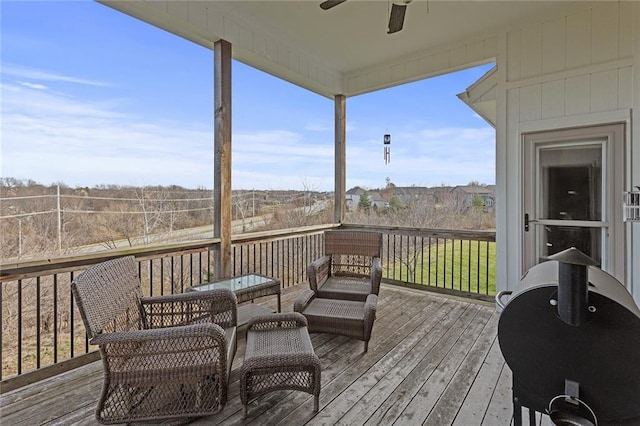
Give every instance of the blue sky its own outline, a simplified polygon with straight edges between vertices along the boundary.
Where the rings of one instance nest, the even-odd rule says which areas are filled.
[[[72,187],[105,184],[128,185],[179,185],[190,188],[213,186],[213,52],[92,1],[0,1],[1,29],[1,116],[0,175],[47,184],[62,182]],[[484,183],[495,183],[494,130],[456,97],[489,69],[489,65],[347,99],[347,188],[357,185],[368,188],[384,187],[387,176],[397,186],[459,185],[474,180]],[[233,61],[233,126],[232,177],[234,189],[294,189],[333,190],[333,101]],[[391,163],[384,165],[382,137],[391,133]]]

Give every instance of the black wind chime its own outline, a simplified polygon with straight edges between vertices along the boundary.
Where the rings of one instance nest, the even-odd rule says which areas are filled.
[[[390,153],[391,135],[389,134],[385,134],[383,139],[384,145],[384,156],[385,164],[388,164],[390,161]]]

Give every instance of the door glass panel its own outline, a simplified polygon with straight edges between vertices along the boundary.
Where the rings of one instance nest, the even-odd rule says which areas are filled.
[[[570,226],[564,226],[544,225],[544,231],[540,233],[542,241],[539,245],[539,259],[543,260],[549,256],[569,248],[574,247],[589,256],[599,265],[601,265],[601,228]]]
[[[540,218],[558,220],[581,220],[602,221],[602,165],[601,144],[591,146],[547,148],[540,151],[540,170],[542,182]]]
[[[572,145],[552,146],[540,147],[538,153],[538,219],[542,222],[538,228],[538,259],[543,260],[549,256],[574,246],[600,264],[602,260],[602,225],[584,226],[584,221],[603,222],[602,206],[603,200],[602,163],[603,142],[587,143]],[[545,223],[543,221],[560,221],[567,222],[561,225]]]

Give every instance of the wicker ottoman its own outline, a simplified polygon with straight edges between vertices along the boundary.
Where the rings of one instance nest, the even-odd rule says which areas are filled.
[[[249,324],[246,336],[246,345],[244,361],[241,368],[240,387],[240,396],[244,409],[244,416],[246,419],[248,402],[268,392],[279,390],[299,390],[312,394],[314,398],[314,411],[318,411],[321,381],[321,369],[319,359],[315,353],[307,329],[307,322],[304,316],[298,313],[277,313],[259,316],[252,319]]]
[[[360,301],[344,300],[316,297],[312,290],[304,290],[294,304],[294,311],[302,313],[308,321],[308,330],[312,333],[326,333],[342,335],[364,341],[364,350],[366,353],[376,315],[377,297],[375,294],[369,294],[364,302]]]

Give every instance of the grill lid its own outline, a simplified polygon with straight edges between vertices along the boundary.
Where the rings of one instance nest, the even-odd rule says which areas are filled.
[[[590,406],[597,416],[599,424],[640,424],[640,311],[625,287],[612,276],[593,266],[582,265],[586,270],[587,315],[577,324],[570,324],[561,318],[558,308],[560,261],[551,260],[535,266],[524,276],[502,311],[498,326],[499,343],[505,360],[513,372],[513,391],[523,405],[544,413],[553,398],[564,393],[566,380],[579,383],[581,400]]]

